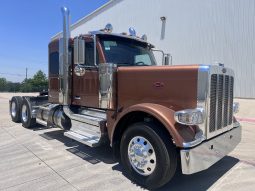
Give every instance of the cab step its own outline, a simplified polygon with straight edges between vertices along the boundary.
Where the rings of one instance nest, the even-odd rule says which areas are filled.
[[[87,133],[84,133],[84,132],[81,134],[77,132],[72,131],[68,131],[64,133],[64,135],[70,138],[79,142],[87,145],[91,147],[96,147],[100,145],[100,137]]]
[[[100,117],[87,115],[81,114],[73,114],[74,119],[77,121],[83,122],[91,125],[97,126],[101,126],[101,124],[105,121],[107,120]]]
[[[100,144],[104,142],[106,135],[106,115],[105,111],[98,110],[92,109],[82,109],[84,110],[80,110],[78,114],[73,114],[72,117],[72,121],[71,119],[72,126],[70,130],[65,132],[64,135],[70,138],[87,145],[91,147],[96,147],[100,145]]]
[[[81,109],[79,113],[80,114],[90,116],[95,117],[95,116],[102,119],[106,119],[106,112],[103,110],[96,109],[92,108],[87,108],[85,109]]]

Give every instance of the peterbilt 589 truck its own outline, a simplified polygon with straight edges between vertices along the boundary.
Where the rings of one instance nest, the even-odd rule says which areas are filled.
[[[144,38],[136,37],[134,30],[130,30],[130,34],[122,33],[118,34],[112,32],[112,27],[109,23],[104,29],[87,33],[71,38],[69,28],[69,12],[67,8],[62,8],[63,18],[63,33],[62,37],[49,43],[49,89],[48,94],[35,97],[23,97],[15,96],[10,101],[10,112],[13,122],[21,122],[25,128],[33,128],[36,123],[49,127],[63,128],[65,136],[92,147],[97,147],[104,144],[110,144],[114,154],[120,161],[127,175],[140,185],[150,189],[155,189],[167,183],[174,175],[179,168],[183,174],[192,174],[207,169],[234,149],[241,140],[241,126],[233,115],[238,109],[238,104],[233,102],[234,82],[234,71],[221,65],[180,65],[176,66],[168,65],[170,59],[168,54],[163,54],[163,66],[157,66],[153,52],[155,47]]]

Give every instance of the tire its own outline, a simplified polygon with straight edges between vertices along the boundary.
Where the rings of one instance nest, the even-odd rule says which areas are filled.
[[[32,128],[34,127],[36,123],[36,119],[34,118],[32,118],[31,113],[30,105],[28,101],[29,100],[23,99],[22,105],[21,108],[21,120],[23,127],[28,128]]]
[[[177,165],[177,153],[175,145],[172,142],[158,127],[151,123],[140,122],[132,125],[125,131],[122,137],[120,147],[121,162],[128,176],[132,179],[138,184],[146,188],[151,189],[156,189],[162,186],[168,182],[174,175],[176,171]]]
[[[10,104],[10,113],[12,121],[17,123],[21,121],[21,109],[22,101],[23,101],[22,97],[17,96],[13,96],[15,97],[12,97]]]

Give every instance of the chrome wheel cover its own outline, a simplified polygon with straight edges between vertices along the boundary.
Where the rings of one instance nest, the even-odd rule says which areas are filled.
[[[148,140],[141,136],[136,136],[129,142],[128,149],[128,155],[130,163],[135,171],[139,174],[144,176],[148,176],[153,173],[154,169],[155,171],[156,163],[156,158],[155,151],[151,144]]]
[[[26,105],[24,104],[22,107],[22,118],[23,122],[27,122],[28,120],[28,110]]]
[[[11,104],[11,113],[12,117],[16,117],[17,111],[16,112],[17,107],[16,103],[13,101]]]

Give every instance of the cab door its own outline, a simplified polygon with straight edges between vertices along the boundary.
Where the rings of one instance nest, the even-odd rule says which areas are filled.
[[[77,76],[74,71],[73,73],[73,77],[72,94],[72,104],[75,105],[83,106],[87,107],[98,108],[99,104],[99,80],[98,69],[94,64],[94,43],[93,39],[89,38],[90,39],[84,39],[86,40],[85,47],[85,62],[83,65],[85,68],[85,74],[82,76]],[[98,54],[97,55],[97,64],[99,63]],[[73,72],[74,70],[74,65],[73,67]]]

